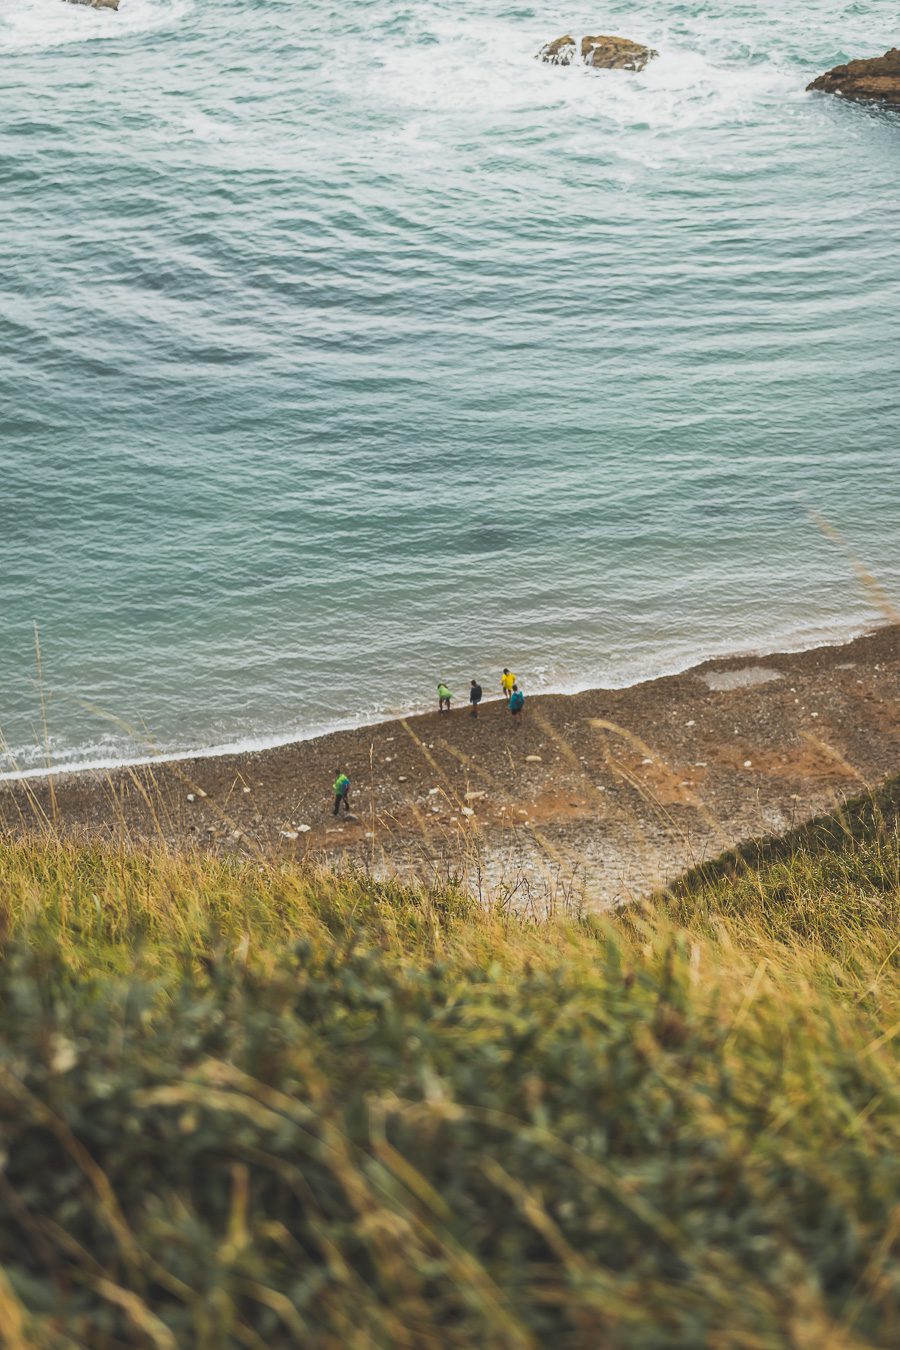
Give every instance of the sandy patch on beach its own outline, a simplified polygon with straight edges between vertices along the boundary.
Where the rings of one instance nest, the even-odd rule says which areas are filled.
[[[747,688],[781,679],[782,675],[780,671],[760,666],[750,666],[737,669],[705,671],[701,677],[711,691],[726,691]]]

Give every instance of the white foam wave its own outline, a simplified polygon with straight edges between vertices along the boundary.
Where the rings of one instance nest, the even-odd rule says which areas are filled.
[[[50,747],[51,762],[47,765],[45,752],[33,746],[4,749],[3,756],[18,767],[0,773],[0,782],[63,776],[74,773],[106,771],[152,764],[210,759],[266,751],[282,746],[316,739],[334,733],[383,724],[401,717],[417,715],[428,710],[420,707],[371,712],[275,734],[244,737],[210,746],[157,750],[148,745],[143,749],[129,752],[120,741],[100,741],[74,751],[64,759],[53,760],[53,746]]]
[[[749,63],[730,59],[713,34],[696,33],[697,47],[687,46],[684,34],[673,40],[662,34],[629,30],[629,36],[659,48],[660,56],[639,73],[594,71],[580,65],[557,67],[535,60],[541,39],[526,25],[479,18],[477,24],[469,17],[432,24],[435,42],[422,45],[397,35],[382,44],[376,66],[361,47],[357,55],[350,40],[333,75],[337,83],[352,82],[357,94],[379,108],[407,109],[412,119],[403,140],[429,142],[429,114],[503,118],[497,129],[508,129],[511,115],[552,130],[557,114],[564,124],[576,113],[596,130],[597,118],[654,132],[672,131],[739,118],[769,99],[802,96],[803,82],[787,63],[765,58]]]
[[[122,0],[119,11],[97,10],[85,5],[66,3],[62,0],[0,0],[0,52],[29,52],[80,43],[138,36],[168,28],[182,21],[193,7],[193,0]]]

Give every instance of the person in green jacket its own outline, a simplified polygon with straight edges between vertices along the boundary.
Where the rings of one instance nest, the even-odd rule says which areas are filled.
[[[452,694],[445,682],[440,682],[437,688],[439,699],[439,712],[450,711]]]
[[[341,803],[343,803],[345,810],[349,812],[349,801],[350,779],[344,772],[337,770],[334,786],[334,803],[333,814],[337,815],[339,811]]]

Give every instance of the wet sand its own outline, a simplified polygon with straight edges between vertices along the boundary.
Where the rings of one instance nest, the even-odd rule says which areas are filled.
[[[684,673],[621,689],[529,697],[519,726],[499,700],[484,703],[476,722],[465,706],[354,729],[263,751],[0,784],[0,828],[15,832],[48,822],[79,837],[166,841],[169,846],[253,857],[305,859],[365,867],[381,875],[431,878],[457,874],[473,890],[511,895],[515,903],[542,907],[574,897],[595,908],[639,896],[689,866],[752,835],[783,830],[900,770],[900,627],[889,625],[851,643],[798,653],[710,661]],[[331,787],[337,768],[350,774],[352,814],[333,817]]]

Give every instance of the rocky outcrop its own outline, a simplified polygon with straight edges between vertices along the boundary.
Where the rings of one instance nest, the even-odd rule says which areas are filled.
[[[808,90],[836,94],[855,101],[876,102],[900,107],[900,48],[893,48],[880,57],[854,60],[844,65],[839,65],[816,79],[807,86]]]
[[[596,69],[615,69],[631,71],[642,71],[650,60],[660,55],[657,51],[623,37],[604,35],[582,37],[580,48],[580,58],[583,63]],[[577,51],[575,39],[569,34],[544,45],[537,55],[537,59],[555,65],[570,65],[575,62]]]
[[[576,46],[574,38],[570,35],[565,35],[545,45],[538,54],[537,59],[556,65],[571,65],[576,53]]]
[[[83,5],[97,9],[108,9],[117,11],[119,6],[120,0],[67,0],[68,3]]]
[[[598,69],[616,69],[632,71],[642,71],[649,61],[659,56],[657,51],[625,38],[614,36],[584,36],[581,45],[581,56],[585,64]]]

